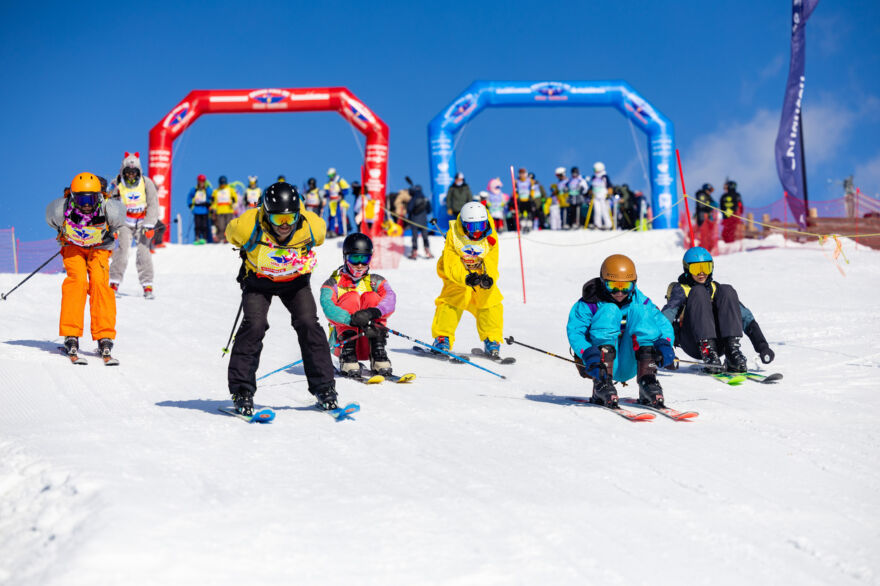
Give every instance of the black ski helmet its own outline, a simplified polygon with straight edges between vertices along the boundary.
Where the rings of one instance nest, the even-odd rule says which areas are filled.
[[[710,193],[714,191],[714,188],[712,184],[708,183],[704,183],[701,188],[701,190],[707,193]]]
[[[284,182],[279,182],[273,184],[266,189],[262,197],[262,204],[264,212],[272,214],[287,213],[294,213],[298,214],[300,211],[300,198],[299,194],[294,186]]]
[[[316,187],[316,179],[313,177],[309,178],[308,177],[307,183],[308,189],[312,189]]]
[[[347,235],[343,243],[343,257],[345,258],[352,254],[364,254],[373,255],[373,244],[370,238],[364,234],[358,232]]]

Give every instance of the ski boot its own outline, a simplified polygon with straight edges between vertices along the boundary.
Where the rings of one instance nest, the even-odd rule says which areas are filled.
[[[591,370],[598,366],[600,369],[597,376],[593,376],[593,392],[591,400],[592,403],[614,409],[618,409],[618,395],[613,382],[613,368],[616,351],[614,347],[606,345],[599,346],[601,359],[601,363],[588,365],[587,368]]]
[[[416,260],[418,259],[418,255],[416,250],[414,248],[408,257],[409,259]]]
[[[728,337],[724,339],[725,355],[725,369],[729,372],[739,373],[746,372],[748,368],[747,360],[740,350],[740,337]]]
[[[388,356],[385,349],[387,333],[383,331],[376,337],[371,339],[371,370],[375,373],[384,376],[392,375],[392,367]]]
[[[657,366],[656,358],[654,346],[642,346],[636,351],[637,367],[637,380],[639,388],[639,403],[656,408],[662,408],[665,406],[662,388],[656,376]]]
[[[445,336],[439,336],[434,339],[433,346],[446,352],[450,352],[450,345],[449,338]],[[435,350],[430,350],[434,354],[443,354]]]
[[[488,338],[484,340],[484,353],[489,356],[495,358],[500,358],[500,343],[495,341],[491,341]]]
[[[154,299],[153,288],[151,285],[144,285],[143,288],[143,292],[144,298],[150,300]]]
[[[429,249],[426,248],[425,250],[425,254],[426,258],[431,259],[435,258],[434,257],[434,256]]]
[[[110,356],[112,351],[113,345],[113,341],[109,338],[103,338],[98,341],[98,345],[101,356],[105,358]]]
[[[351,339],[343,344],[340,354],[339,359],[340,366],[339,369],[343,376],[357,376],[360,372],[360,366],[358,360],[356,351],[357,339]]]
[[[119,291],[119,283],[117,282],[110,282],[109,285],[112,290],[113,290],[117,297],[119,296],[118,289]]]
[[[699,347],[702,360],[708,367],[703,369],[706,372],[711,373],[720,372],[722,364],[718,354],[717,345],[717,340],[713,338],[714,339],[704,339],[699,341]]]
[[[66,336],[64,342],[64,347],[66,351],[69,356],[77,356],[79,348],[78,338],[73,336]]]
[[[246,417],[251,417],[254,413],[253,392],[245,390],[241,390],[232,394],[232,398],[235,412]]]
[[[337,394],[335,390],[335,383],[330,382],[330,384],[321,389],[316,390],[312,392],[320,408],[327,411],[339,408],[338,407],[337,400]]]

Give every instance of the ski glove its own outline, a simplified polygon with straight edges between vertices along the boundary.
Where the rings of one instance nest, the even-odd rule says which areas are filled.
[[[759,355],[761,360],[764,364],[768,364],[772,362],[775,358],[775,354],[769,346],[769,345],[766,341],[756,349]]]
[[[472,287],[478,287],[481,283],[481,275],[475,272],[469,272],[465,280],[465,285]]]
[[[480,276],[480,286],[485,289],[490,289],[495,281],[489,275],[485,274]]]
[[[665,338],[662,338],[655,342],[654,347],[656,351],[660,356],[660,366],[671,370],[675,368],[675,353],[669,340]]]
[[[144,226],[143,234],[146,239],[148,240],[152,240],[155,234],[155,228],[151,226],[151,227]]]
[[[582,353],[581,358],[585,367],[585,372],[590,378],[598,380],[602,378],[605,373],[607,373],[607,369],[601,359],[601,354],[599,348],[594,346],[591,346]]]
[[[350,325],[360,328],[367,326],[372,321],[381,318],[382,314],[380,310],[374,307],[360,310],[351,315],[350,321]]]

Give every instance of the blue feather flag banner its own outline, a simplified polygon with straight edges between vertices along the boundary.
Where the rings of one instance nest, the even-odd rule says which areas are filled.
[[[791,39],[791,58],[780,123],[775,146],[775,155],[778,174],[784,190],[788,193],[787,201],[798,224],[802,229],[806,227],[806,198],[805,169],[803,169],[802,104],[805,85],[805,28],[807,20],[817,5],[819,0],[792,0]]]

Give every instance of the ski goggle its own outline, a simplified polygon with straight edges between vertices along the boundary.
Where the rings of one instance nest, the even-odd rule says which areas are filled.
[[[628,293],[632,291],[634,286],[634,281],[603,281],[607,291],[610,293],[618,293],[616,292]]]
[[[477,240],[481,238],[488,229],[489,225],[487,220],[483,220],[479,221],[467,222],[462,221],[463,228],[470,238]]]
[[[688,271],[692,276],[696,276],[702,273],[708,275],[712,273],[714,265],[713,261],[702,261],[700,262],[690,263],[688,266]]]
[[[102,201],[102,194],[97,192],[80,192],[82,193],[72,192],[71,196],[76,207],[92,206],[95,207]]]
[[[299,213],[267,213],[266,215],[269,222],[277,227],[285,224],[290,225],[295,224],[298,219]]]
[[[367,265],[370,263],[372,255],[368,254],[359,253],[357,254],[350,254],[345,258],[350,264],[355,265]]]

